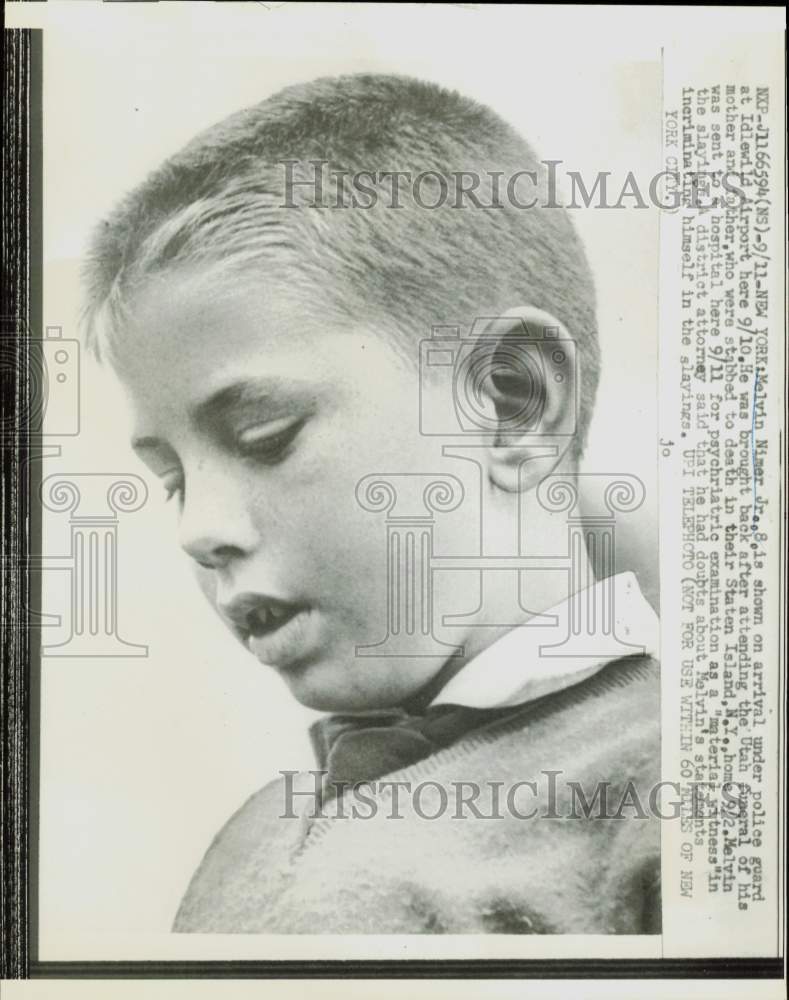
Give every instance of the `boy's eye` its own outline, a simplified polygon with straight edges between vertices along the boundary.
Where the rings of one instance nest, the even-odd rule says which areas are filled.
[[[237,438],[237,449],[245,457],[260,459],[273,463],[283,458],[288,445],[293,441],[305,422],[304,419],[283,418],[263,425],[250,428],[240,433]]]
[[[274,464],[284,458],[288,446],[294,439],[304,424],[306,419],[294,419],[290,418],[270,422],[247,429],[238,434],[234,445],[241,457],[261,460],[270,464]],[[165,492],[165,504],[175,497],[182,498],[185,486],[183,477],[179,469],[174,469],[159,476]]]

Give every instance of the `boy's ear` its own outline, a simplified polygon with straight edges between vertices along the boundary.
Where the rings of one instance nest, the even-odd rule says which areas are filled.
[[[483,363],[476,362],[477,392],[485,396],[494,434],[486,449],[489,480],[507,492],[531,490],[555,469],[573,442],[576,432],[578,375],[575,344],[564,326],[551,314],[535,307],[524,306],[510,310],[502,316],[480,320],[473,331],[479,338],[472,350]]]

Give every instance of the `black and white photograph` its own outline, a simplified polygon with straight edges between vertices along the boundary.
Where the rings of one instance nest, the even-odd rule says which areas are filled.
[[[4,586],[21,597],[4,627],[9,638],[9,741],[27,807],[5,827],[26,845],[12,875],[29,886],[14,918],[26,926],[28,974],[101,977],[151,965],[165,976],[261,976],[345,968],[398,977],[398,962],[430,975],[658,977],[753,977],[750,996],[779,996],[783,916],[785,209],[783,12],[780,8],[524,7],[498,5],[7,3],[6,72],[26,110],[10,143],[23,181],[8,187],[20,272],[4,307],[4,463],[10,496],[28,498],[27,534],[4,534]]]

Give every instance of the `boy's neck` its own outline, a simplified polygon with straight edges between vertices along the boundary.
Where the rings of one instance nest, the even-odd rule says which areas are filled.
[[[572,596],[569,580],[573,579],[585,581],[581,590],[593,586],[596,581],[593,565],[585,549],[576,557],[577,563],[572,574],[565,572],[534,572],[521,574],[520,603],[519,616],[514,616],[508,612],[512,620],[505,625],[485,627],[472,627],[463,643],[464,655],[449,658],[427,684],[401,706],[411,714],[421,714],[450,680],[464,668],[468,663],[514,628],[561,604]],[[506,593],[505,587],[508,581],[510,592],[512,588],[511,572],[498,573],[492,572],[487,575],[495,582],[503,583],[502,592]]]

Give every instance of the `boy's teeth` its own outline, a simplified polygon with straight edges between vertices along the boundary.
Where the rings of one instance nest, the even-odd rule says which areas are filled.
[[[269,610],[265,607],[259,607],[251,614],[251,621],[252,629],[258,628],[267,628],[269,621]]]
[[[264,629],[271,627],[273,623],[280,622],[287,617],[288,613],[287,609],[283,606],[261,606],[251,615],[251,623],[254,628]]]

